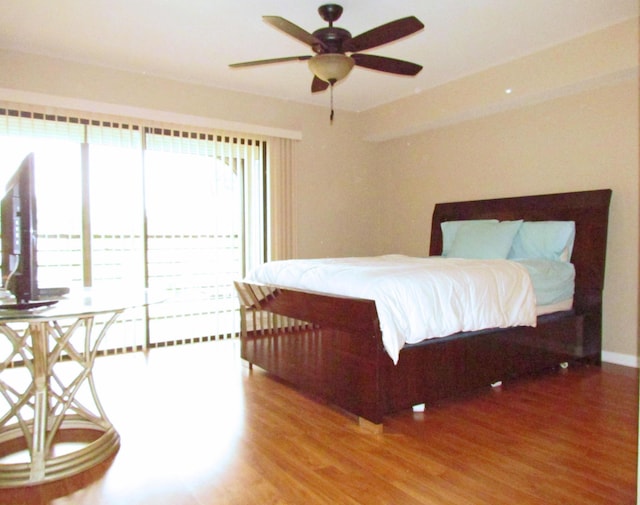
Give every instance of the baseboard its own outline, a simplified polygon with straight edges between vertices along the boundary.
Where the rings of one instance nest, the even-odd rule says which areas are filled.
[[[601,360],[605,362],[625,366],[637,368],[639,367],[639,363],[638,356],[619,353],[610,352],[606,351],[602,351]]]

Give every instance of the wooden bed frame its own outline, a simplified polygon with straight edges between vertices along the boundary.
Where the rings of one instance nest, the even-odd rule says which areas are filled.
[[[255,364],[306,393],[337,406],[358,417],[362,424],[381,429],[384,416],[414,406],[452,397],[516,377],[540,372],[569,362],[584,361],[599,364],[601,351],[602,295],[604,277],[610,189],[590,191],[438,204],[434,208],[429,255],[440,255],[442,247],[441,221],[489,218],[502,220],[523,219],[529,221],[556,220],[573,220],[577,225],[572,261],[577,272],[573,310],[539,317],[537,327],[519,327],[463,333],[404,346],[396,366],[384,350],[374,301],[240,282],[236,283],[242,312],[241,355],[251,365]]]

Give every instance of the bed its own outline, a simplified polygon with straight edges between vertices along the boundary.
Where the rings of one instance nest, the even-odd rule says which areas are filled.
[[[235,282],[241,305],[241,356],[251,366],[255,365],[317,399],[331,404],[356,417],[363,426],[381,431],[384,417],[398,411],[464,394],[522,376],[539,373],[572,363],[600,363],[603,289],[610,189],[437,204],[433,211],[429,257],[441,256],[443,252],[443,230],[451,223],[471,221],[513,222],[520,221],[531,223],[554,221],[575,223],[570,262],[576,271],[571,306],[536,316],[533,324],[465,331],[402,346],[395,360],[385,347],[376,301],[365,297],[346,296],[244,280]]]

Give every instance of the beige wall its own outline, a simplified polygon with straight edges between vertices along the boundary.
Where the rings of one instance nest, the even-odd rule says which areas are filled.
[[[494,67],[366,112],[363,123],[365,137],[372,140],[383,140],[413,134],[428,129],[437,128],[501,111],[541,102],[620,79],[637,77],[638,61],[638,20],[637,17],[505,64]],[[512,93],[505,93],[508,88]]]
[[[377,207],[377,173],[371,146],[353,134],[358,131],[357,117],[338,112],[333,126],[329,126],[327,110],[321,109],[315,115],[316,122],[309,124],[297,149],[296,188],[297,229],[298,233],[297,252],[302,257],[367,255],[377,248],[378,235],[376,231]]]
[[[427,254],[432,205],[440,201],[609,187],[613,189],[605,298],[605,351],[636,356],[638,335],[638,140],[637,19],[577,40],[376,109],[357,114],[337,110],[334,125],[329,124],[327,109],[165,80],[41,57],[0,51],[0,99],[39,101],[104,112],[159,117],[169,120],[183,117],[200,124],[241,129],[255,133],[281,133],[297,137],[295,153],[295,220],[297,227],[296,250],[301,257],[359,255],[396,251],[411,254]],[[513,87],[515,93],[505,97],[504,88]]]

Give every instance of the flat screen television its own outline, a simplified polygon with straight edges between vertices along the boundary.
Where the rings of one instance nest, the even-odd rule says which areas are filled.
[[[35,155],[31,152],[22,162],[7,184],[5,194],[1,202],[2,258],[2,270],[3,286],[15,296],[17,302],[22,303],[38,299],[37,266],[37,214],[35,184]]]
[[[67,288],[50,288],[40,289],[38,285],[37,238],[37,213],[35,179],[35,153],[29,153],[22,162],[7,184],[5,194],[0,204],[2,241],[2,271],[3,287],[14,295],[17,303],[13,305],[4,303],[1,307],[20,308],[29,308],[54,303],[42,299],[53,296],[61,296],[69,291]]]

